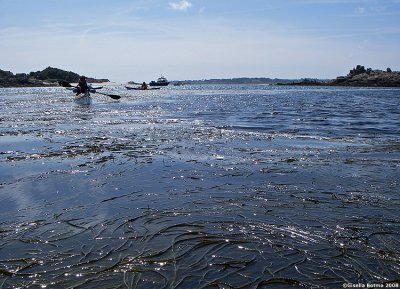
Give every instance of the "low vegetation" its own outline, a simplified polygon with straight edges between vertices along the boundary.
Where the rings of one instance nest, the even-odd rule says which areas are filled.
[[[20,73],[14,74],[9,71],[4,71],[0,69],[0,87],[31,87],[54,86],[59,86],[58,81],[65,81],[75,83],[79,81],[80,74],[75,73],[70,71],[66,71],[56,68],[48,67],[43,70],[34,72],[26,73]],[[93,83],[100,82],[108,82],[108,79],[100,79],[88,78],[89,81]]]

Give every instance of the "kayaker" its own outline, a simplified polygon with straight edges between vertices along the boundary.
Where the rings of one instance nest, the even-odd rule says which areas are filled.
[[[75,91],[77,96],[82,93],[86,93],[89,90],[93,88],[89,85],[88,84],[85,76],[81,76],[79,80],[78,84],[74,90]]]
[[[145,90],[148,89],[148,86],[144,81],[141,86],[141,89]]]

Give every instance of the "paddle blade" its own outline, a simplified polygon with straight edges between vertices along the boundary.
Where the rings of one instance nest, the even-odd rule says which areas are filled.
[[[113,95],[107,94],[107,96],[111,97],[113,99],[117,100],[121,98],[121,96],[117,95]]]
[[[70,83],[64,80],[61,80],[58,82],[60,86],[65,87],[73,87]]]
[[[113,99],[117,100],[121,98],[121,96],[117,95],[103,93],[95,91],[93,91],[93,93],[97,93],[98,94],[107,96]]]

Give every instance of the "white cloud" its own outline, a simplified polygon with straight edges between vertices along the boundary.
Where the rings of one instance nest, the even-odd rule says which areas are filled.
[[[171,9],[178,11],[185,11],[191,7],[192,5],[191,3],[185,0],[183,0],[179,2],[170,2],[169,5]]]
[[[366,11],[367,10],[363,7],[358,7],[357,9],[356,7],[355,14],[360,16],[365,15]]]

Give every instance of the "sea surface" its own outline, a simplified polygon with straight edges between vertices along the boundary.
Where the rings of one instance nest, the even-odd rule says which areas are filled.
[[[400,279],[400,89],[253,86],[170,86],[157,91],[128,91],[121,86],[104,87],[101,92],[123,96],[118,102],[96,93],[90,106],[74,104],[72,93],[62,88],[0,88],[0,288],[290,288],[341,288],[356,284],[396,285]]]

